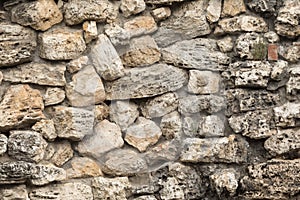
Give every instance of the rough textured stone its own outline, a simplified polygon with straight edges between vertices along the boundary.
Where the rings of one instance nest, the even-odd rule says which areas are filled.
[[[238,187],[238,181],[237,172],[232,168],[228,168],[230,169],[225,169],[217,172],[210,176],[210,181],[213,186],[214,189],[220,197],[223,192],[228,192],[230,196],[234,196]]]
[[[52,87],[48,87],[43,97],[44,101],[44,105],[47,106],[58,104],[64,101],[65,97],[65,90],[64,90],[60,88]]]
[[[199,127],[198,131],[200,136],[205,137],[214,137],[225,136],[225,129],[224,120],[220,117],[216,115],[209,115],[205,117],[204,117],[200,120]]]
[[[67,71],[71,73],[74,73],[80,71],[84,66],[88,64],[89,58],[86,56],[82,56],[80,57],[70,61],[67,65]]]
[[[250,8],[256,12],[261,13],[268,15],[275,15],[276,7],[277,0],[250,0],[247,4]]]
[[[144,0],[122,0],[121,2],[120,9],[125,17],[129,17],[130,15],[134,15],[139,13],[145,10],[146,6]]]
[[[152,118],[161,117],[177,109],[178,105],[178,98],[176,94],[174,93],[167,93],[160,96],[155,97],[152,99],[147,100],[144,104],[142,104],[140,108],[141,108],[142,114],[147,118]]]
[[[181,117],[179,113],[176,111],[174,111],[170,113],[163,116],[161,120],[160,126],[162,133],[162,135],[166,137],[167,139],[171,139],[175,138],[177,139],[181,137],[182,129]]]
[[[26,3],[22,3],[14,7],[11,11],[12,15],[11,16],[11,20],[20,24],[24,26],[29,26],[37,30],[45,31],[46,30],[50,28],[54,25],[61,22],[63,19],[63,15],[54,1],[55,0],[37,0],[39,1],[34,1]]]
[[[204,71],[194,70],[190,70],[189,73],[189,81],[187,86],[188,88],[188,92],[195,94],[210,94],[219,92],[220,86],[221,77],[220,77],[219,73],[214,73],[210,71]]]
[[[244,1],[245,0],[224,0],[222,14],[222,16],[233,16],[237,15],[246,11],[246,7]]]
[[[42,119],[42,120],[36,123],[32,126],[32,130],[33,130],[40,133],[44,138],[50,141],[54,141],[57,136],[56,130],[55,129],[54,122],[52,120],[46,119]]]
[[[73,156],[73,151],[71,145],[68,141],[64,140],[53,144],[55,149],[55,152],[51,158],[50,161],[57,166],[61,166],[71,159]]]
[[[120,127],[114,123],[110,122],[107,120],[103,120],[95,126],[93,134],[87,137],[86,137],[78,144],[77,149],[80,154],[92,156],[96,158],[100,157],[102,154],[113,149],[122,147],[124,143]]]
[[[38,132],[30,131],[16,130],[14,131],[10,131],[10,135],[8,139],[8,154],[12,157],[18,160],[20,160],[32,162],[38,162],[42,160],[44,156],[45,151],[48,144],[42,137]]]
[[[300,117],[300,103],[286,102],[288,103],[283,104],[282,106],[276,107],[272,110],[274,110],[274,114],[276,125],[280,127],[291,127],[298,126],[298,121]]]
[[[290,77],[287,83],[286,84],[286,89],[288,93],[293,94],[298,94],[296,93],[300,91],[300,66],[296,66],[294,67],[290,67],[289,70]]]
[[[157,45],[152,37],[148,36],[144,36],[139,38],[135,38],[131,40],[129,49],[123,54],[121,56],[122,62],[124,66],[129,67],[135,67],[154,64],[154,63],[159,61],[161,56],[161,54],[159,50]]]
[[[124,23],[124,29],[129,33],[131,37],[134,37],[155,32],[157,29],[157,25],[153,17],[151,16],[139,16],[137,17],[136,17],[131,20]]]
[[[12,85],[6,92],[0,105],[0,130],[6,130],[20,128],[25,126],[29,124],[32,124],[44,118],[43,111],[44,107],[42,97],[39,91],[34,89],[27,85]]]
[[[141,154],[139,154],[132,150],[126,149],[120,149],[113,151],[109,152],[106,156],[106,160],[102,169],[102,171],[108,174],[116,176],[120,176],[125,175],[123,176],[128,176],[144,172],[148,169],[147,168],[146,161],[143,159]]]
[[[64,9],[64,14],[65,22],[69,25],[75,25],[87,20],[93,20],[99,22],[104,22],[110,19],[111,19],[115,18],[116,14],[116,12],[113,6],[109,1],[105,0],[101,1],[95,0],[73,0],[65,4]]]
[[[30,28],[26,28],[17,24],[14,24],[6,22],[0,22],[1,31],[0,42],[0,67],[5,66],[11,66],[30,61],[33,59],[34,52],[36,48],[37,43],[36,42],[36,33],[32,30]]]
[[[3,80],[5,81],[27,83],[32,83],[41,85],[58,86],[64,86],[66,82],[64,74],[66,69],[65,65],[60,64],[40,63],[35,62],[31,62],[31,63],[19,65],[19,66],[2,70],[3,76]]]
[[[181,2],[186,1],[188,0],[145,0],[146,3],[153,4],[166,4],[176,2]]]
[[[57,29],[52,29],[47,31],[43,33],[40,33],[38,37],[40,46],[39,45],[40,50],[39,55],[43,58],[51,60],[67,60],[74,59],[80,56],[80,55],[86,48],[85,42],[83,36],[83,34],[81,30],[76,30],[60,28],[55,28]]]
[[[185,71],[169,65],[163,64],[157,64],[149,67],[143,68],[133,68],[127,71],[127,75],[113,82],[106,83],[106,92],[108,100],[125,99],[131,99],[149,97],[154,96],[165,93],[170,91],[174,91],[182,87],[187,81],[187,77]]]
[[[206,17],[209,22],[212,23],[217,22],[219,19],[221,15],[222,3],[222,1],[218,0],[213,0],[209,1],[209,3],[206,11],[207,11]]]
[[[287,74],[288,64],[288,62],[282,60],[278,60],[273,66],[273,67],[270,78],[274,80],[279,81],[283,79]]]
[[[126,101],[115,101],[111,103],[110,108],[110,119],[120,126],[120,127],[124,132],[128,127],[128,126],[132,124],[136,119],[139,116],[138,105],[137,106],[134,102]]]
[[[0,190],[0,195],[2,199],[3,200],[12,200],[16,199],[21,200],[28,200],[28,194],[26,189],[26,185],[17,185],[15,186],[2,186]]]
[[[230,126],[233,130],[236,133],[240,133],[244,136],[251,137],[249,138],[255,139],[259,139],[269,137],[276,134],[277,132],[275,125],[273,114],[273,112],[269,110],[254,110],[256,111],[251,111],[241,114],[231,116],[228,121]]]
[[[103,103],[101,103],[97,105],[95,105],[94,110],[95,119],[95,123],[97,123],[107,118],[108,118],[110,111],[109,105],[108,107],[105,103],[101,102]]]
[[[52,199],[56,200],[63,199],[84,200],[82,199],[89,200],[93,200],[93,196],[92,189],[91,187],[83,183],[79,182],[76,182],[72,183],[68,183],[56,184],[37,188],[33,188],[29,195],[30,199],[33,200]]]
[[[184,199],[184,192],[182,188],[180,187],[178,182],[176,178],[172,177],[167,177],[167,180],[162,184],[164,189],[160,190],[160,196],[162,200],[180,199]]]
[[[275,43],[279,42],[280,38],[279,37],[276,33],[277,32],[271,31],[270,31],[266,33],[265,32],[264,36],[268,41],[270,43]]]
[[[157,198],[153,195],[142,195],[144,196],[139,196],[139,197],[132,199],[135,200],[157,200]]]
[[[124,76],[124,70],[121,59],[120,60],[119,56],[114,47],[108,38],[104,34],[100,34],[96,43],[92,49],[90,55],[90,57],[94,66],[95,66],[96,70],[100,75],[103,78],[110,81],[118,78]]]
[[[300,60],[300,42],[293,42],[293,45],[292,45],[286,49],[286,51],[284,55],[283,56],[285,59],[291,62],[295,63]]]
[[[298,151],[300,148],[300,130],[298,129],[281,129],[283,130],[279,130],[278,133],[273,135],[265,141],[264,146],[268,151],[270,154],[275,155],[279,155],[287,153],[292,153]]]
[[[207,138],[203,139],[195,138],[188,138],[184,140],[183,145],[183,149],[180,156],[180,160],[183,162],[191,162],[195,163],[200,162],[211,162],[234,163],[241,163],[247,161],[247,154],[248,144],[245,140],[234,135],[231,135],[227,137],[217,138]]]
[[[161,21],[167,18],[171,15],[171,9],[168,7],[159,7],[161,8],[157,8],[151,11],[152,16],[153,16],[156,21]]]
[[[69,178],[79,178],[96,177],[101,176],[103,175],[100,166],[95,161],[87,157],[74,157],[71,161],[71,168],[70,168],[66,170],[68,179]]]
[[[250,199],[250,198],[261,199],[265,198],[270,199],[290,199],[291,197],[299,192],[299,167],[300,163],[299,159],[291,160],[274,160],[269,161],[265,163],[256,164],[248,167],[249,175],[244,177],[241,181],[242,190],[244,191],[244,196]]]
[[[94,200],[127,200],[127,198],[130,194],[130,192],[131,186],[127,177],[107,178],[99,177],[92,179],[92,185],[94,197]]]
[[[126,131],[125,140],[128,143],[139,150],[141,152],[145,152],[148,147],[157,143],[162,134],[160,128],[156,125],[154,121],[141,117],[139,117],[136,121],[136,122],[129,126]]]
[[[111,41],[112,44],[117,47],[120,46],[125,46],[129,44],[130,37],[130,33],[125,30],[125,29],[121,27],[117,24],[116,23],[112,23],[105,26],[104,27],[104,31],[107,36],[108,36]]]
[[[54,122],[57,133],[59,138],[64,138],[76,141],[81,140],[86,135],[90,135],[92,132],[93,128],[94,116],[92,111],[76,108],[61,106],[57,106],[55,107],[50,108],[46,111],[51,115],[52,119]]]
[[[185,40],[174,44],[169,47],[162,49],[162,60],[167,63],[171,63],[178,67],[187,68],[206,70],[210,70],[215,71],[224,69],[226,64],[229,64],[230,58],[225,54],[218,51],[217,47],[216,40],[210,39],[199,38],[191,40]]]
[[[86,42],[86,43],[90,43],[93,40],[97,38],[98,34],[97,26],[96,21],[87,21],[83,23],[84,38]]]
[[[72,106],[82,107],[97,104],[105,100],[105,92],[103,84],[101,79],[95,70],[93,66],[89,65],[85,67],[80,71],[74,75],[73,74],[72,81],[66,85],[66,95]]]
[[[4,154],[7,150],[7,147],[8,139],[4,134],[0,134],[0,155]]]
[[[228,52],[232,51],[234,45],[233,42],[232,38],[229,36],[227,36],[217,41],[217,44],[221,52]]]

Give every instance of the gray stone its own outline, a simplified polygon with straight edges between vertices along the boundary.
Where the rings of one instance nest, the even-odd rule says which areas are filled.
[[[52,164],[48,163],[50,164],[39,164],[34,167],[32,172],[31,173],[30,183],[33,185],[42,186],[40,185],[45,185],[49,183],[58,181],[62,181],[66,179],[66,173],[64,169],[56,167]]]
[[[180,161],[185,162],[189,162],[196,163],[201,162],[234,163],[242,163],[247,161],[247,154],[248,144],[245,140],[234,135],[231,135],[227,137],[215,138],[207,138],[203,139],[195,138],[188,138],[183,141],[183,149],[180,156]]]
[[[32,29],[23,27],[19,25],[6,22],[0,22],[1,29],[0,44],[0,67],[5,66],[11,66],[30,61],[33,59],[34,52],[37,46],[36,39],[36,33]]]
[[[174,138],[178,139],[181,137],[182,129],[181,117],[179,113],[176,111],[174,111],[170,113],[163,116],[161,120],[160,126],[162,133],[163,136],[168,139],[172,139]]]
[[[28,200],[28,194],[26,189],[26,185],[25,185],[21,184],[23,185],[10,186],[12,185],[2,186],[0,190],[0,195],[2,199],[3,200],[12,200],[16,199],[21,200]]]
[[[274,110],[274,116],[276,124],[276,126],[283,127],[293,127],[298,126],[297,120],[300,118],[300,103],[288,102],[280,106],[276,107],[272,110]]]
[[[229,36],[227,36],[217,41],[217,44],[221,52],[229,52],[233,50],[233,46],[234,46],[232,38]]]
[[[66,95],[72,106],[81,107],[98,104],[99,103],[104,101],[105,99],[105,92],[103,84],[101,79],[95,70],[93,66],[89,65],[87,66],[86,66],[81,70],[79,72],[72,76],[72,81],[66,85]]]
[[[227,169],[221,170],[213,174],[209,177],[210,179],[211,184],[213,188],[217,193],[220,197],[222,193],[227,192],[228,192],[230,196],[234,196],[238,187],[239,179],[238,181],[237,172],[232,168]]]
[[[77,148],[78,152],[82,155],[86,155],[91,156],[95,158],[99,158],[102,154],[113,149],[122,147],[124,143],[120,127],[114,123],[110,122],[107,120],[103,120],[94,127],[94,132],[92,135],[85,137],[82,141],[78,143]]]
[[[222,1],[218,0],[213,0],[209,1],[209,3],[206,12],[207,10],[206,16],[207,20],[211,23],[217,22],[219,19],[221,15],[222,3]]]
[[[72,158],[74,153],[71,146],[70,142],[69,142],[65,140],[51,144],[54,146],[55,150],[54,154],[53,155],[50,160],[50,162],[54,164],[59,167],[63,165]]]
[[[27,3],[22,3],[12,8],[11,13],[12,13],[11,18],[12,22],[16,22],[24,26],[29,26],[33,28],[34,29],[44,31],[50,28],[54,25],[60,23],[63,19],[63,15],[54,1],[55,0],[40,0],[36,1],[32,1]]]
[[[246,4],[253,10],[259,13],[275,15],[276,9],[277,0],[252,0]]]
[[[88,64],[89,58],[86,56],[82,56],[80,57],[70,61],[67,65],[67,71],[71,73],[74,73],[80,71],[84,66]]]
[[[114,47],[108,38],[104,34],[100,34],[96,43],[91,50],[90,57],[94,66],[95,66],[96,70],[100,75],[103,78],[110,81],[118,78],[124,76],[124,70],[121,59],[120,60],[119,56]]]
[[[144,196],[140,196],[133,199],[134,200],[157,200],[157,198],[153,195],[142,195]]]
[[[216,40],[210,39],[199,38],[191,40],[185,40],[174,44],[169,47],[161,49],[162,55],[162,60],[167,63],[171,63],[178,67],[192,69],[210,70],[214,71],[223,70],[228,63],[229,65],[230,59],[227,55],[223,53],[218,51],[217,47]]]
[[[99,165],[97,162],[87,157],[74,157],[71,161],[71,168],[67,169],[66,172],[67,172],[67,176],[69,179],[76,178],[83,178],[94,177],[103,176],[103,174]]]
[[[86,47],[85,40],[84,42],[83,34],[81,30],[75,30],[63,28],[55,28],[39,34],[38,38],[40,46],[39,47],[40,52],[39,53],[40,57],[50,60],[69,60],[74,59],[78,57],[85,51]]]
[[[165,93],[170,91],[174,91],[181,88],[187,81],[187,75],[184,70],[179,69],[170,65],[162,64],[157,64],[149,67],[143,68],[134,68],[127,70],[126,76],[112,82],[107,82],[106,87],[107,100],[126,99],[132,99],[139,98],[150,97]]]
[[[145,10],[146,6],[144,0],[122,0],[121,2],[120,9],[125,17],[129,17],[130,15],[134,15],[139,13]]]
[[[221,78],[219,74],[220,73],[215,73],[210,71],[190,70],[189,71],[189,81],[187,86],[188,90],[188,92],[195,94],[209,94],[218,93],[220,89],[220,86]]]
[[[124,23],[124,28],[130,35],[130,37],[135,37],[143,35],[150,34],[156,31],[158,27],[153,17],[151,16],[138,16]]]
[[[296,66],[294,67],[290,67],[289,70],[290,77],[287,83],[286,82],[286,87],[287,93],[294,94],[298,94],[296,93],[300,91],[300,66]]]
[[[277,32],[271,31],[267,32],[264,34],[264,36],[268,41],[268,42],[272,43],[276,43],[279,42],[280,38],[279,37],[276,33]],[[264,1],[266,0],[261,0]],[[277,0],[272,0],[275,1]]]
[[[109,38],[112,44],[117,47],[120,46],[124,46],[129,44],[130,37],[130,33],[125,30],[125,29],[121,27],[117,24],[116,23],[112,23],[105,26],[104,27],[104,31],[105,33]]]
[[[147,118],[152,118],[161,117],[177,109],[178,107],[178,98],[176,94],[171,92],[170,93],[166,93],[160,96],[157,96],[153,98],[148,100],[144,103],[142,104],[140,108],[142,112],[143,116],[144,116]]]
[[[187,1],[189,0],[145,0],[146,3],[151,4],[167,4],[175,2],[180,2]]]
[[[170,15],[171,17],[171,9],[168,7],[159,7],[161,8],[157,8],[151,11],[152,16],[153,16],[156,21],[161,21],[167,19]]]
[[[183,120],[182,121],[182,129],[185,136],[190,137],[199,137],[199,125],[200,125],[199,121],[200,115],[199,117],[196,113],[195,115],[189,116],[184,116]]]
[[[31,63],[19,65],[19,66],[2,70],[3,76],[3,80],[5,81],[25,83],[31,83],[40,85],[59,86],[64,86],[66,83],[65,77],[64,75],[66,68],[63,64],[40,63],[35,62],[31,62]]]
[[[47,106],[58,104],[64,101],[65,97],[65,90],[61,89],[62,88],[52,87],[48,87],[43,97],[44,101],[44,105]]]
[[[200,120],[199,127],[198,131],[200,136],[205,137],[216,137],[225,136],[225,130],[224,119],[216,115],[209,115],[205,117],[204,117]]]
[[[40,120],[42,121],[37,122],[32,126],[32,130],[33,130],[40,133],[43,137],[49,141],[54,141],[57,136],[57,135],[54,124],[53,120],[45,119]]]
[[[85,21],[83,24],[84,38],[86,42],[86,43],[90,43],[92,40],[97,39],[98,33],[96,21]]]
[[[7,147],[8,139],[4,134],[0,134],[0,155],[4,154],[7,150]]]
[[[47,110],[51,117],[54,122],[57,133],[59,138],[64,138],[76,141],[82,140],[84,136],[92,134],[93,128],[94,116],[92,111],[77,108],[61,106],[56,106],[48,109]]]

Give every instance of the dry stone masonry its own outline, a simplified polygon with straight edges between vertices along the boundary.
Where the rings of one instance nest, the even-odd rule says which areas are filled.
[[[300,200],[300,0],[2,0],[0,4],[0,200],[218,200],[252,200],[256,199],[277,200]]]

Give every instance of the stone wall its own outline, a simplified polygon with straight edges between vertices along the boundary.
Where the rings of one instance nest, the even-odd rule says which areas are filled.
[[[0,187],[0,200],[38,200],[42,199],[73,200],[127,200],[252,199],[300,199],[300,92],[300,0],[90,0],[10,0],[0,2]]]

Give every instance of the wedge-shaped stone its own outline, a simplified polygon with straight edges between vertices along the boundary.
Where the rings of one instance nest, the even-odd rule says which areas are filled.
[[[11,18],[13,22],[16,22],[24,26],[29,26],[37,30],[45,31],[46,30],[50,28],[55,24],[60,23],[63,19],[63,15],[54,1],[55,0],[40,0],[36,1],[33,1],[25,3],[21,3],[14,7],[11,11],[12,15]]]
[[[169,47],[165,48],[161,50],[162,54],[162,60],[167,63],[171,63],[177,66],[182,68],[197,69],[217,71],[220,70],[225,69],[225,65],[229,64],[230,58],[225,54],[219,51],[218,52],[216,40],[210,39],[198,38],[191,40],[185,40],[174,44]]]
[[[0,130],[3,131],[13,129],[21,128],[25,126],[33,124],[38,121],[44,118],[43,112],[44,106],[42,97],[39,91],[34,89],[27,85],[12,85],[7,91],[3,98],[2,102],[0,104]]]
[[[41,85],[58,86],[64,86],[66,82],[64,74],[66,69],[65,65],[59,64],[41,63],[31,62],[33,63],[23,64],[13,68],[10,68],[2,70],[3,76],[3,80],[6,81],[15,82],[28,83],[32,83]]]
[[[37,45],[36,40],[36,33],[32,29],[23,27],[19,25],[6,22],[0,22],[1,31],[0,40],[0,67],[5,66],[11,66],[30,61],[33,59],[33,55]]]
[[[188,138],[184,140],[183,145],[183,149],[180,156],[180,160],[183,162],[191,162],[195,163],[200,162],[235,163],[241,163],[247,161],[247,152],[248,144],[245,140],[234,135],[231,135],[227,137],[215,138],[207,138],[203,139],[195,138]]]
[[[143,68],[134,68],[127,71],[127,75],[115,81],[111,82],[107,82],[106,87],[107,100],[124,99],[132,99],[148,97],[154,96],[179,89],[187,82],[187,75],[184,70],[168,65],[164,64],[157,64],[152,66]]]
[[[276,125],[280,127],[292,127],[299,126],[300,112],[300,103],[288,102],[281,106],[277,107],[274,108],[274,114]]]
[[[75,141],[82,140],[85,135],[88,135],[92,133],[93,129],[94,115],[92,111],[77,108],[61,106],[55,106],[57,107],[52,107],[47,109],[47,111],[53,119],[58,136],[58,137],[73,140]]]

